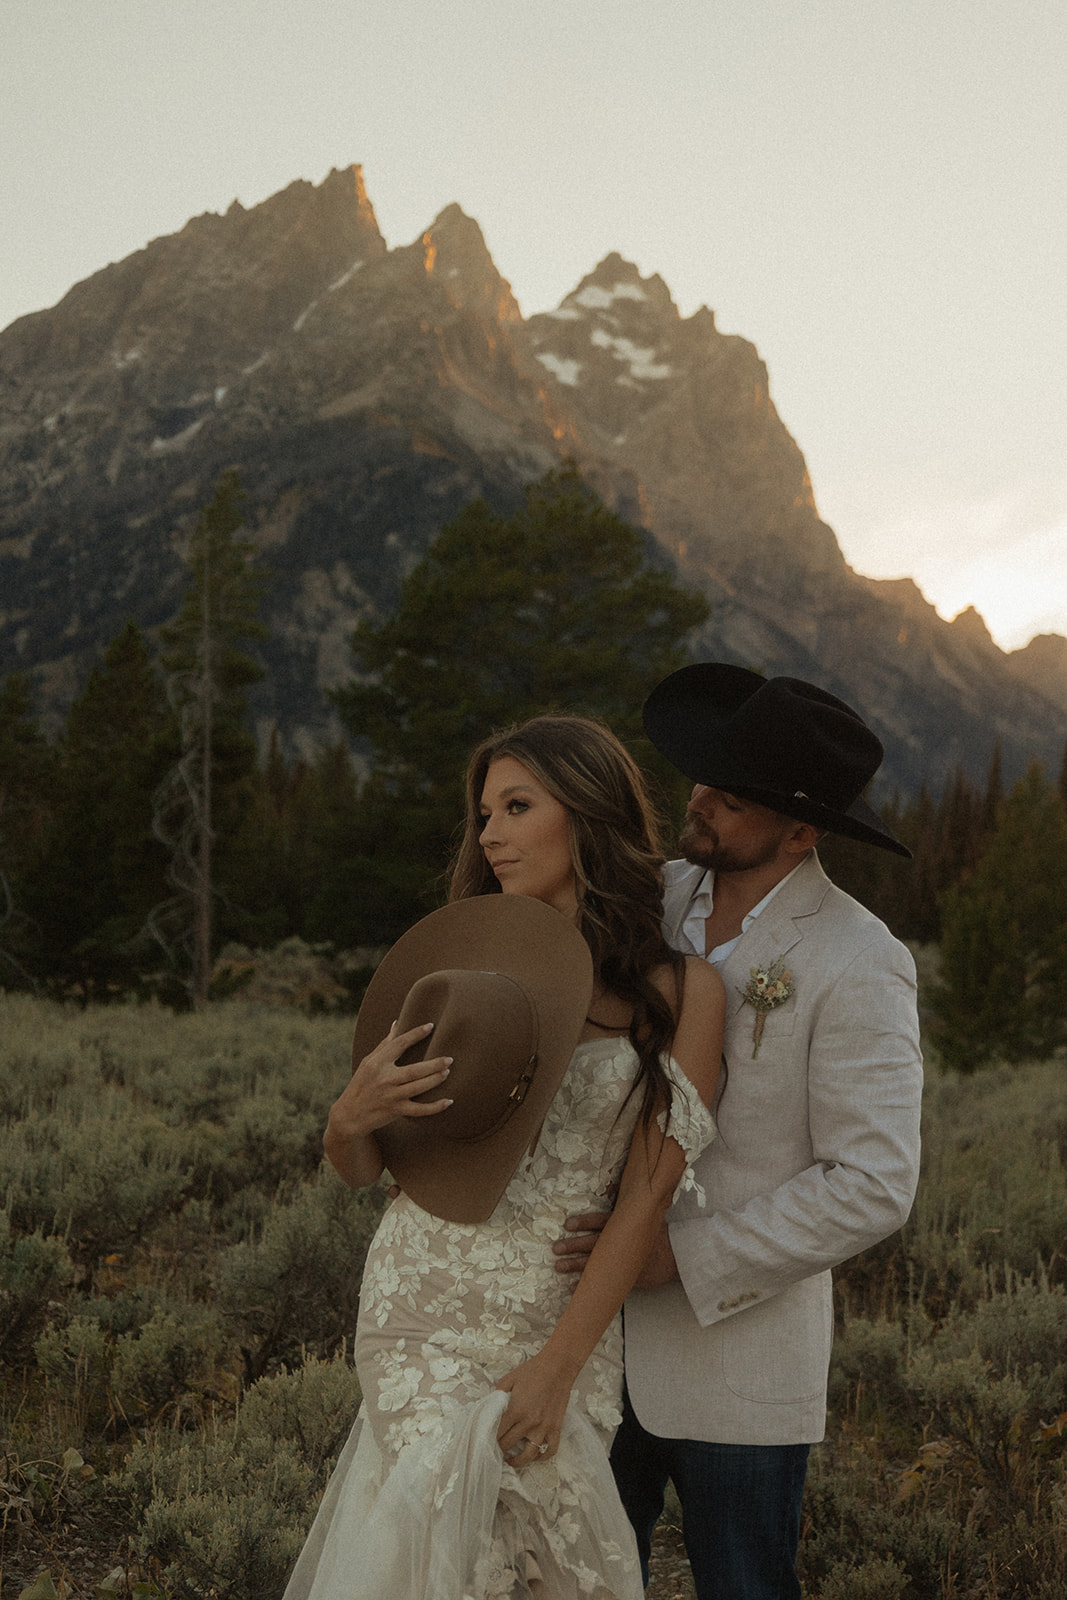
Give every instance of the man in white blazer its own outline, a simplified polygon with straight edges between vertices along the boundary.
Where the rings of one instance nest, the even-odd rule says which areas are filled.
[[[704,1204],[690,1190],[678,1201],[625,1311],[626,1407],[611,1459],[645,1566],[668,1478],[674,1481],[683,1509],[685,1539],[699,1600],[793,1600],[801,1594],[794,1566],[808,1450],[824,1433],[827,1372],[832,1335],[831,1268],[902,1226],[911,1208],[918,1172],[921,1077],[914,967],[910,954],[873,915],[829,882],[813,848],[823,831],[835,831],[908,856],[860,795],[882,760],[881,743],[852,708],[814,685],[708,662],[676,672],[654,691],[644,710],[650,740],[695,784],[679,845],[688,859],[667,865],[665,929],[674,947],[709,958],[721,971],[728,995],[724,1061],[716,1112],[719,1136],[696,1164]],[[557,1244],[560,1270],[579,1266],[603,1218],[569,1218],[573,1239]]]

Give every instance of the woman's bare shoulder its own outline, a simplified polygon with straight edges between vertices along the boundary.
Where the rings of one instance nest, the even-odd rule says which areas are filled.
[[[705,960],[695,955],[682,957],[684,980],[680,997],[677,968],[665,964],[653,970],[650,976],[655,984],[681,1015],[689,1008],[698,1008],[720,1014],[725,1005],[725,988],[719,972]]]
[[[685,974],[686,996],[692,994],[694,998],[705,1003],[719,1004],[725,1002],[725,986],[718,970],[706,960],[696,955],[685,956]]]

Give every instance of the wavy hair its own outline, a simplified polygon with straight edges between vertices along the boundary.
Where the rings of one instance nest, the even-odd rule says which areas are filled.
[[[684,959],[667,945],[661,929],[664,861],[658,820],[639,769],[615,735],[602,723],[578,716],[540,716],[489,736],[472,754],[467,770],[464,832],[449,871],[451,901],[502,891],[479,843],[484,826],[480,801],[490,763],[507,755],[522,763],[567,810],[578,910],[578,927],[591,949],[595,978],[633,1007],[629,1036],[640,1060],[636,1083],[643,1083],[642,1115],[647,1126],[659,1106],[671,1107],[671,1083],[660,1058],[671,1049],[684,982]],[[673,1004],[651,979],[652,970],[668,966],[673,976]]]

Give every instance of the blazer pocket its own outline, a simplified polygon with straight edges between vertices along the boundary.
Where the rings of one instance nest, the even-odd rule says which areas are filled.
[[[790,1037],[794,1033],[797,1017],[796,1005],[788,1003],[779,1010],[774,1010],[764,1015],[763,1040],[769,1042]]]
[[[752,1060],[758,1065],[774,1054],[779,1044],[785,1047],[788,1066],[792,1070],[798,1065],[789,1042],[797,1026],[797,1013],[795,1007],[791,1006],[765,1014],[758,1052],[754,1055],[756,1013],[747,1007],[729,1023],[726,1038],[727,1059],[747,1062]]]
[[[721,1322],[723,1377],[728,1388],[741,1399],[771,1404],[789,1404],[816,1399],[825,1391],[833,1331],[831,1286],[829,1273],[821,1273]]]

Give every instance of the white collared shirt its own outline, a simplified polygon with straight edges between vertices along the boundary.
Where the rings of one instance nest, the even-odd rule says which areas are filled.
[[[712,913],[715,875],[711,868],[706,871],[695,892],[681,930],[682,937],[688,944],[691,953],[702,956],[717,968],[723,964],[752,924],[799,868],[803,861],[774,886],[743,918],[741,933],[730,940],[717,946],[709,952],[705,951],[705,921]]]

